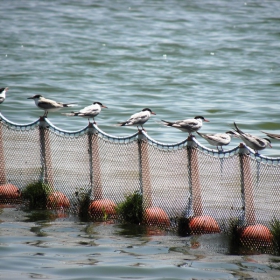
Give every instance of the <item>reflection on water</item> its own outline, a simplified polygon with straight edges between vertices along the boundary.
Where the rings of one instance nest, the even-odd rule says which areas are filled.
[[[117,224],[110,222],[82,222],[76,217],[63,212],[43,211],[32,211],[26,212],[16,208],[3,208],[1,214],[0,234],[1,238],[0,249],[1,253],[0,272],[1,279],[27,279],[32,278],[39,279],[43,278],[68,279],[201,279],[280,279],[280,257],[265,255],[239,256],[228,255],[228,242],[227,237],[221,234],[181,237],[171,232],[166,232],[157,228],[150,228],[139,225]]]

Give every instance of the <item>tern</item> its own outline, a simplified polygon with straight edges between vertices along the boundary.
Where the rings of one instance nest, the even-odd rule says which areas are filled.
[[[199,133],[197,130],[197,134],[199,135],[206,140],[209,144],[217,147],[217,150],[219,150],[219,146],[220,146],[222,151],[223,151],[223,147],[221,146],[225,146],[229,144],[231,140],[231,134],[230,132],[222,133],[211,134],[203,133]]]
[[[137,126],[137,127],[139,130],[138,126],[141,126],[144,131],[143,124],[147,122],[149,119],[151,115],[157,115],[152,110],[148,108],[144,108],[143,110],[139,112],[132,115],[128,120],[124,122],[120,122],[119,125],[122,126]]]
[[[202,116],[197,116],[192,119],[180,120],[173,122],[162,120],[163,121],[165,126],[168,126],[176,128],[184,132],[188,132],[190,136],[191,134],[192,136],[192,132],[196,132],[202,127],[203,121],[205,122],[210,122]]]
[[[252,135],[248,133],[245,133],[239,129],[236,123],[234,121],[235,131],[237,132],[236,136],[240,138],[244,141],[246,145],[253,149],[257,154],[258,152],[259,151],[265,149],[268,145],[271,149],[271,143],[270,139],[266,138],[261,138],[257,136]],[[239,133],[239,137],[238,135]]]
[[[57,102],[53,100],[45,98],[41,95],[37,94],[39,95],[35,95],[32,97],[26,98],[28,99],[32,99],[34,100],[37,107],[45,111],[44,116],[45,117],[47,117],[49,111],[50,112],[51,112],[59,110],[64,107],[73,107],[73,104],[75,103],[70,103],[64,104],[66,103]]]
[[[95,117],[101,112],[101,108],[109,108],[99,102],[93,102],[93,104],[89,106],[87,106],[79,111],[75,112],[66,113],[62,113],[63,115],[72,116],[77,116],[85,118],[88,118],[89,123],[90,122],[90,118],[92,118],[94,123],[95,123],[94,117]]]
[[[268,136],[269,137],[273,139],[280,140],[280,134],[274,134],[262,131],[260,132],[262,132]]]
[[[4,102],[6,98],[6,94],[9,88],[7,87],[5,88],[0,88],[0,104]]]

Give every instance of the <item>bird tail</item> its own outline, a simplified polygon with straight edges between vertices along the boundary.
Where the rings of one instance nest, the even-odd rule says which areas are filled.
[[[61,113],[62,115],[71,116],[76,116],[79,114],[75,112],[71,112],[69,113]]]
[[[116,125],[120,126],[124,126],[128,123],[126,122],[118,122],[118,124]]]
[[[166,120],[160,120],[165,123],[163,124],[166,126],[171,126],[175,123],[174,122],[164,121]]]
[[[196,133],[200,136],[204,138],[204,135],[203,134],[198,132],[197,130]]]
[[[229,130],[231,131],[228,131],[225,133],[230,135],[230,136],[239,138],[240,136],[241,135],[237,132],[233,130]]]
[[[269,137],[275,139],[280,140],[280,134],[275,134],[269,133],[262,131],[261,132],[265,134]]]
[[[66,103],[68,104],[63,104],[63,107],[74,107],[78,104],[74,103]]]
[[[238,132],[240,134],[244,134],[244,132],[238,128],[237,124],[234,122],[234,124],[236,132]]]

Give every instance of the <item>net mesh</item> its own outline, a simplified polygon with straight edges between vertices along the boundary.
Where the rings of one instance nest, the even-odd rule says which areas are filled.
[[[115,205],[124,201],[127,194],[137,192],[142,194],[146,222],[178,229],[181,218],[188,221],[188,229],[195,233],[194,225],[198,231],[227,231],[235,220],[238,227],[261,224],[269,228],[273,219],[280,219],[280,200],[279,191],[280,171],[279,158],[269,158],[257,155],[247,147],[247,155],[237,147],[231,151],[217,152],[204,147],[195,140],[190,146],[187,140],[174,145],[157,143],[144,132],[124,138],[110,136],[103,132],[96,126],[90,126],[78,132],[68,132],[60,130],[47,121],[40,120],[28,125],[18,125],[10,122],[0,115],[0,197],[1,203],[22,203],[20,193],[32,182],[40,181],[49,184],[50,189],[48,207],[53,208],[57,207],[68,208],[75,212],[79,211],[81,195],[88,195],[91,202],[105,200],[110,201],[113,214]],[[109,209],[102,201],[100,208],[103,215]]]

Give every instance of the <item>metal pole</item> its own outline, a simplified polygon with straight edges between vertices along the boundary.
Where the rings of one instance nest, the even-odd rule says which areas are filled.
[[[247,153],[247,150],[243,143],[240,143],[239,150],[240,165],[241,171],[241,191],[243,195],[243,197],[245,212],[246,223],[249,225],[253,225],[256,223],[255,208],[254,204],[253,187],[252,175],[251,170],[250,161],[250,157]]]

